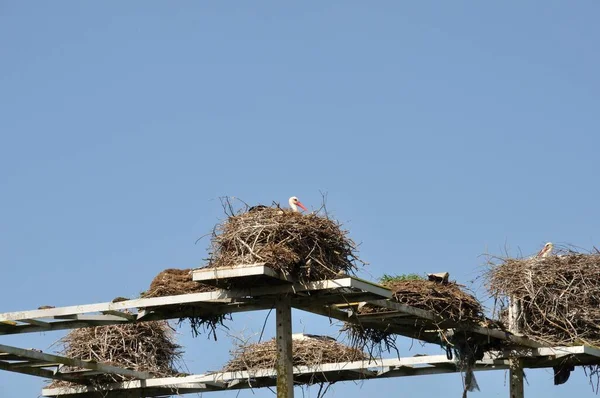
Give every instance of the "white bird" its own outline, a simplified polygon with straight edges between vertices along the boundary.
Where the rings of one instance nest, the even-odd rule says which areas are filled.
[[[304,205],[299,201],[297,197],[293,196],[289,198],[289,202],[288,202],[290,207],[294,212],[298,212],[298,207],[302,208],[304,211],[308,211]]]
[[[292,334],[292,339],[295,340],[306,340],[315,339],[320,340],[335,341],[337,340],[329,336],[318,335],[303,333],[294,333],[296,334]]]
[[[536,256],[536,258],[543,258],[547,257],[551,255],[554,247],[553,243],[549,242],[547,243],[546,243],[544,247],[540,250]]]

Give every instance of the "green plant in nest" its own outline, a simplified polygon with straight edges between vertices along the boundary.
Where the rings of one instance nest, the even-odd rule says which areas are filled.
[[[398,282],[416,280],[424,280],[426,279],[422,276],[417,274],[411,273],[410,274],[406,274],[392,275],[384,274],[381,278],[380,276],[379,282],[382,284]]]

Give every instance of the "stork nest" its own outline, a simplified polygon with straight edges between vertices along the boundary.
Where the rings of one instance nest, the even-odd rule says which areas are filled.
[[[174,331],[166,321],[151,321],[140,323],[104,326],[74,329],[58,342],[62,347],[61,353],[68,357],[88,361],[100,362],[137,371],[147,372],[156,377],[165,377],[177,374],[176,366],[182,355],[181,347],[174,342]],[[83,384],[102,385],[130,380],[130,377],[113,374],[97,374],[81,380]],[[62,381],[55,381],[48,387],[74,386],[74,383]],[[67,370],[82,370],[71,368]]]
[[[426,280],[417,275],[412,274],[393,277],[385,275],[381,280],[381,284],[393,291],[392,301],[420,309],[429,311],[440,316],[443,321],[451,321],[457,323],[481,323],[485,321],[482,305],[474,296],[463,291],[464,287],[454,282],[442,283]],[[394,324],[394,317],[390,317],[387,324],[376,322],[384,327],[375,327],[366,322],[363,324],[359,319],[354,323],[346,323],[342,330],[348,333],[351,345],[367,351],[372,355],[379,355],[383,351],[389,352],[393,349],[397,350],[395,343],[396,335],[391,330]],[[366,305],[357,310],[358,315],[390,312],[393,310]],[[415,326],[420,323],[415,322]]]
[[[455,282],[442,283],[426,280],[391,280],[388,282],[383,282],[383,286],[387,287],[393,291],[393,300],[397,302],[421,309],[430,311],[439,315],[446,319],[457,322],[478,322],[484,319],[483,308],[480,302],[472,295],[462,290],[466,287]]]
[[[141,294],[142,298],[160,297],[185,294],[206,292],[215,290],[214,287],[203,284],[193,281],[191,273],[192,269],[178,269],[170,268],[159,273],[152,281],[149,289]]]
[[[226,220],[214,228],[213,233],[208,267],[227,267],[246,264],[262,263],[300,281],[310,281],[334,278],[336,275],[353,273],[359,264],[365,264],[357,257],[357,246],[348,236],[348,232],[341,229],[341,225],[328,217],[315,214],[303,214],[276,207],[258,206],[247,211],[235,214],[231,207]]]
[[[334,363],[367,360],[368,356],[363,352],[355,348],[349,347],[338,342],[332,338],[320,336],[316,338],[292,339],[293,363],[294,366],[307,366],[312,367],[327,363]],[[232,357],[222,370],[224,372],[251,371],[261,369],[267,369],[276,368],[277,352],[275,338],[265,342],[239,346],[234,349],[231,353]]]
[[[513,258],[491,259],[486,275],[486,286],[500,305],[500,313],[506,315],[509,299],[516,300],[521,305],[521,313],[518,319],[518,327],[521,332],[540,341],[555,345],[566,345],[583,344],[600,346],[600,285],[600,253],[577,253],[570,250],[563,254],[540,258],[518,259]]]
[[[191,273],[191,269],[166,269],[158,274],[152,281],[149,289],[140,296],[144,298],[158,297],[196,293],[201,293],[215,290],[214,287],[203,284],[193,281]],[[192,333],[195,337],[205,331],[217,341],[216,328],[220,325],[224,325],[225,320],[230,319],[230,316],[225,314],[211,314],[197,306],[191,305],[180,305],[169,307],[169,311],[175,311],[187,314],[178,320],[180,324],[186,320],[190,322]],[[160,307],[150,307],[146,310],[160,310]]]

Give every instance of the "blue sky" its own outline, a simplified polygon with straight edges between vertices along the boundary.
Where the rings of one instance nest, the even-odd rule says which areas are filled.
[[[202,265],[208,241],[193,242],[223,217],[219,196],[237,196],[249,203],[283,202],[295,194],[309,207],[318,208],[322,191],[328,192],[328,209],[350,230],[369,266],[360,275],[368,278],[393,273],[450,271],[451,277],[466,285],[481,273],[483,252],[535,252],[547,241],[590,247],[598,243],[598,178],[600,59],[597,49],[599,4],[595,1],[493,2],[305,2],[291,5],[274,2],[26,2],[0,1],[0,217],[0,259],[3,270],[0,311],[107,301],[117,296],[136,297],[163,268],[187,268]],[[330,397],[352,397],[385,393],[419,397],[460,394],[462,387],[458,374],[334,385]],[[231,338],[222,332],[218,343],[191,337],[187,327],[179,329],[189,371],[198,373],[219,368],[227,361]],[[554,387],[550,370],[528,371],[527,394],[552,397],[594,396],[582,371],[578,370],[566,385]],[[44,383],[36,378],[0,372],[0,397],[36,397]],[[64,332],[0,337],[1,343],[47,350]],[[229,333],[249,337],[259,332],[266,313],[236,314]],[[504,372],[479,373],[480,396],[507,396]],[[295,331],[338,334],[328,320],[296,312]],[[412,346],[405,340],[401,354],[440,353],[436,347]]]

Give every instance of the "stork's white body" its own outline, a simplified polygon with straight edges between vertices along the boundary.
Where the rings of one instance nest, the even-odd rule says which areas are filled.
[[[302,340],[308,340],[312,339],[323,340],[337,341],[335,339],[329,336],[316,335],[312,334],[298,333],[294,333],[296,334],[292,334],[292,339],[295,340],[301,341]]]

